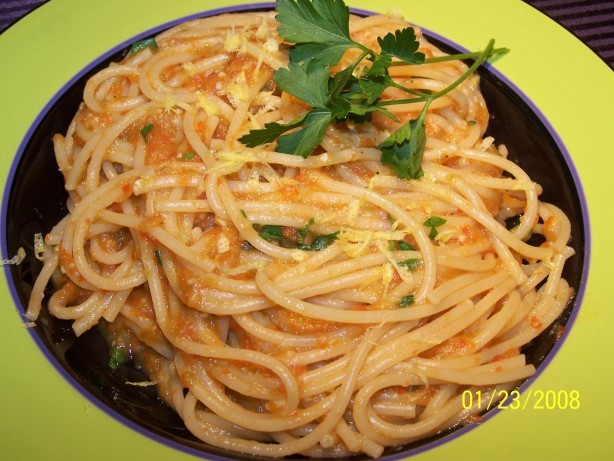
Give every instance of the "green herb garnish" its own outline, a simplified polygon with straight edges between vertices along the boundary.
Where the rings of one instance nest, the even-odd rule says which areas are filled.
[[[420,264],[421,260],[422,259],[414,258],[410,258],[403,261],[396,263],[400,266],[402,266],[406,267],[409,271],[415,271]]]
[[[443,218],[435,216],[434,216],[427,218],[423,224],[423,225],[430,228],[429,236],[431,239],[435,239],[438,234],[437,226],[438,227],[448,222]]]
[[[274,240],[281,240],[285,237],[282,236],[283,226],[279,225],[254,225],[254,229],[258,231],[260,237],[264,239],[269,241]]]
[[[315,222],[314,218],[311,218],[307,224],[306,226],[297,229],[298,234],[297,243],[302,244],[304,243],[304,239],[305,237],[308,233],[310,228]]]
[[[147,143],[148,141],[148,135],[150,134],[154,127],[154,124],[152,123],[148,123],[150,124],[147,124],[141,128],[140,132],[143,138]]]
[[[389,241],[388,247],[389,251],[399,250],[400,251],[416,251],[416,248],[415,248],[411,245],[403,240],[396,241],[392,240],[393,241]]]
[[[146,48],[150,48],[155,51],[159,48],[154,38],[148,38],[135,42],[131,47],[128,54],[131,55],[135,54],[142,50]]]
[[[197,155],[193,152],[187,152],[183,154],[183,159],[187,161],[191,160]]]
[[[154,254],[156,257],[158,264],[161,265],[164,263],[162,261],[161,250],[157,248],[154,250]]]
[[[415,249],[413,246],[406,242],[401,240],[397,242],[397,249],[401,251],[416,251],[416,247]]]
[[[310,227],[315,223],[311,218],[306,227],[295,229],[298,234],[296,241],[284,234],[284,226],[278,225],[269,225],[253,224],[252,226],[258,233],[261,238],[270,241],[277,241],[280,245],[285,246],[291,245],[298,249],[306,251],[319,251],[329,246],[338,237],[339,231],[333,233],[319,236],[310,244],[304,244],[305,238],[309,231]]]
[[[310,245],[298,245],[297,248],[301,250],[308,251],[320,251],[326,248],[333,243],[333,241],[338,238],[339,230],[330,234],[321,235],[316,238]]]
[[[378,38],[379,53],[351,39],[349,32],[349,10],[342,0],[277,0],[278,33],[286,41],[294,44],[290,51],[289,66],[276,70],[274,79],[280,89],[305,102],[312,109],[288,123],[268,123],[261,129],[254,130],[238,139],[247,146],[252,147],[277,141],[277,152],[307,157],[318,147],[329,124],[350,120],[357,123],[367,122],[376,111],[398,122],[396,117],[386,109],[386,105],[424,102],[424,106],[418,118],[407,122],[380,144],[382,163],[387,164],[401,178],[419,178],[423,175],[421,163],[426,141],[424,120],[430,103],[451,91],[466,79],[487,59],[508,52],[503,48],[495,49],[492,39],[482,52],[461,54],[427,59],[418,49],[419,43],[411,26]],[[401,86],[390,77],[388,70],[391,66],[420,64],[455,59],[476,59],[468,71],[448,86],[438,92],[418,91]],[[330,75],[330,67],[338,63],[344,53],[351,48],[361,51],[351,64],[334,75]],[[394,87],[408,94],[409,98],[383,102],[378,98],[387,87]],[[358,72],[358,66],[366,59],[371,63],[366,70]]]
[[[415,300],[415,299],[414,295],[407,295],[400,299],[399,304],[398,302],[399,307],[407,307],[413,304]]]
[[[119,346],[114,346],[111,351],[111,354],[108,362],[108,366],[114,371],[118,369],[127,359],[127,355],[125,349]]]

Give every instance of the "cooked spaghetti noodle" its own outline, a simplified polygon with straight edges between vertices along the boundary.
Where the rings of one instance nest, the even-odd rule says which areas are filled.
[[[44,266],[33,289],[26,317],[35,321],[42,307],[45,287],[53,280],[55,289],[46,306],[56,318],[72,320],[76,335],[103,323],[115,346],[134,352],[164,400],[175,409],[189,430],[205,443],[235,452],[274,457],[302,454],[313,457],[349,456],[360,452],[378,458],[386,447],[410,443],[476,419],[482,408],[463,406],[462,392],[478,390],[488,397],[500,389],[512,389],[536,371],[521,351],[561,314],[573,292],[561,275],[565,261],[575,252],[569,247],[570,223],[561,210],[538,199],[542,189],[489,138],[483,138],[489,116],[475,75],[431,105],[425,120],[428,136],[420,180],[400,180],[381,161],[378,146],[399,123],[376,115],[370,123],[330,125],[319,148],[308,158],[276,153],[273,146],[246,148],[237,138],[267,122],[290,121],[309,108],[275,87],[273,71],[286,65],[288,46],[277,36],[273,13],[233,13],[184,23],[155,37],[156,47],[145,47],[92,76],[85,88],[83,102],[66,134],[53,137],[58,165],[64,176],[70,213],[45,236]],[[391,68],[392,77],[410,89],[438,91],[457,79],[468,68],[459,61]],[[396,16],[351,17],[352,38],[375,49],[377,37],[408,25]],[[418,116],[420,103],[388,106],[402,122]],[[443,55],[417,31],[422,51],[428,56]],[[383,98],[399,98],[398,90],[389,87]]]

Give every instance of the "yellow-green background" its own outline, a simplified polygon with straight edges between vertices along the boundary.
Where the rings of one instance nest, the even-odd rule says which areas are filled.
[[[614,173],[613,142],[614,74],[609,68],[572,35],[520,0],[415,0],[347,1],[350,6],[384,12],[392,6],[402,10],[408,19],[469,49],[479,49],[491,38],[513,50],[495,66],[534,101],[556,130],[571,154],[582,181],[590,209],[592,250],[588,287],[579,316],[558,355],[534,383],[532,390],[579,391],[581,402],[579,410],[508,410],[450,443],[416,456],[417,461],[480,459],[519,460],[614,460],[614,440],[610,418],[614,405],[611,376],[614,320],[610,282],[614,254],[609,243],[612,230],[611,177]],[[187,0],[161,1],[106,0],[102,1],[52,0],[0,35],[0,181],[3,189],[13,157],[28,128],[44,106],[66,81],[106,51],[150,28],[193,13],[230,4],[232,0]],[[0,278],[0,460],[131,460],[136,459],[175,460],[192,459],[188,456],[149,439],[115,421],[82,396],[59,375],[35,345],[10,297],[5,277]]]

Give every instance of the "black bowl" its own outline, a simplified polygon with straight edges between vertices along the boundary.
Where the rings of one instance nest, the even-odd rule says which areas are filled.
[[[500,74],[487,66],[480,69],[481,87],[491,114],[487,135],[493,136],[498,144],[505,143],[510,151],[510,157],[544,188],[542,199],[559,207],[569,216],[572,226],[572,244],[577,254],[566,263],[564,274],[577,295],[558,320],[523,350],[529,361],[541,371],[553,357],[562,340],[560,327],[570,328],[582,296],[588,255],[588,228],[587,213],[578,177],[563,144],[544,118],[525,96]],[[19,266],[11,266],[6,272],[18,309],[24,313],[36,277],[43,266],[33,255],[33,234],[38,233],[46,234],[66,213],[66,191],[55,161],[51,139],[54,133],[65,133],[82,99],[83,89],[88,78],[109,64],[124,58],[127,48],[107,55],[84,70],[80,76],[62,90],[36,121],[29,138],[15,158],[8,183],[2,212],[5,254],[14,255],[20,247],[26,249],[27,257]],[[162,402],[152,387],[127,386],[126,382],[142,381],[147,379],[134,363],[128,362],[113,373],[108,366],[109,348],[99,329],[92,329],[78,338],[74,336],[69,322],[53,318],[44,310],[31,331],[33,338],[58,371],[95,404],[120,421],[154,439],[183,451],[209,458],[254,459],[253,456],[230,455],[224,450],[208,446],[194,437],[185,427],[176,413]],[[392,459],[425,450],[471,429],[469,425],[409,445],[388,449],[383,456]],[[425,32],[431,41],[446,51],[454,52],[458,49],[442,38]],[[486,420],[496,414],[494,410],[485,415]],[[160,28],[147,33],[151,35],[160,32]],[[522,384],[527,386],[535,377]],[[356,460],[366,458],[357,455]]]

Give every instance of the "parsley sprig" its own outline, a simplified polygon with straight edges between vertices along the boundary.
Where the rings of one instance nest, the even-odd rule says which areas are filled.
[[[495,49],[493,40],[480,52],[429,58],[419,51],[419,43],[411,26],[378,38],[379,53],[353,40],[349,32],[349,9],[342,0],[277,0],[276,6],[279,35],[287,42],[294,44],[290,50],[288,67],[277,69],[274,79],[279,88],[304,102],[312,108],[306,113],[287,123],[269,122],[261,129],[252,130],[238,140],[250,148],[277,141],[276,152],[308,157],[321,143],[328,125],[349,120],[358,123],[368,122],[376,111],[398,122],[397,117],[385,108],[390,105],[425,102],[418,117],[405,123],[379,145],[382,163],[387,164],[400,178],[415,179],[422,177],[421,162],[426,142],[425,115],[431,102],[447,94],[463,82],[487,59],[508,52],[505,48]],[[476,59],[470,68],[454,82],[438,92],[432,93],[414,90],[398,84],[389,76],[389,67],[446,61],[454,59]],[[349,66],[331,75],[330,68],[338,63],[349,49],[356,49],[359,53]],[[409,98],[394,100],[380,100],[380,96],[390,86],[406,92]],[[367,60],[369,65],[361,66]]]

